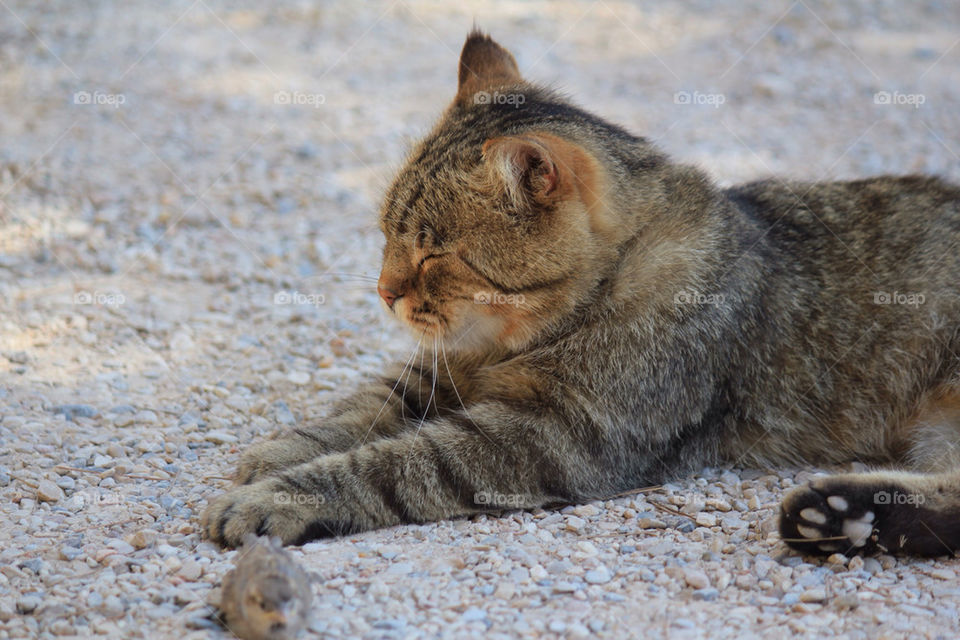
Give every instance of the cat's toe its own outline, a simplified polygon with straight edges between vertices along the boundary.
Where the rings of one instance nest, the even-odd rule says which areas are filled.
[[[212,500],[202,517],[201,523],[204,534],[211,540],[228,547],[240,546],[246,534],[277,536],[286,544],[295,544],[303,538],[311,516],[304,507],[288,499],[289,494],[269,479],[249,485],[237,487]]]
[[[310,459],[313,455],[308,443],[301,438],[290,436],[285,436],[280,438],[265,441],[254,445],[243,454],[233,477],[235,483],[239,485],[248,485]]]
[[[781,538],[792,547],[805,553],[826,554],[837,552],[847,553],[874,550],[876,541],[875,530],[877,523],[873,492],[860,481],[839,477],[816,479],[806,486],[795,489],[786,496],[781,504],[780,523]]]

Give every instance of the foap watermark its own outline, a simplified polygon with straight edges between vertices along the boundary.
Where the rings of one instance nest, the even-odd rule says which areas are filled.
[[[73,103],[77,105],[87,105],[110,106],[114,108],[118,108],[126,102],[125,94],[119,93],[116,94],[97,91],[93,92],[82,90],[73,93]]]
[[[485,104],[508,105],[518,107],[524,104],[526,100],[524,93],[502,93],[498,91],[491,92],[479,91],[474,94],[473,99],[474,104],[480,105]]]
[[[324,94],[298,91],[276,91],[273,98],[274,104],[285,106],[289,105],[296,106],[306,106],[318,108],[325,104],[325,98]]]
[[[88,489],[73,492],[68,501],[73,505],[83,508],[103,508],[120,506],[129,502],[129,499],[118,492],[92,489]]]
[[[911,106],[917,109],[926,102],[926,98],[924,94],[916,93],[902,93],[898,91],[888,92],[890,91],[879,91],[873,95],[874,104],[880,105]]]
[[[706,294],[693,290],[683,290],[676,293],[674,297],[674,301],[675,305],[704,305],[719,306],[725,303],[725,295],[717,293]]]
[[[679,91],[674,93],[673,100],[676,105],[704,105],[718,108],[726,102],[726,98],[724,94],[720,93],[704,93],[697,91],[690,92],[688,91]]]
[[[925,495],[920,493],[904,493],[897,491],[890,492],[886,491],[879,491],[874,493],[873,500],[875,505],[908,505],[918,508],[925,503],[926,499]]]
[[[505,294],[497,292],[490,292],[482,291],[474,293],[474,303],[488,305],[509,305],[519,307],[525,303],[525,298],[523,294]]]
[[[475,493],[474,498],[475,505],[502,508],[520,508],[530,503],[529,495],[523,494],[504,494],[497,492],[486,492],[485,491]]]
[[[322,494],[310,494],[282,492],[275,492],[273,498],[276,505],[291,505],[318,506],[326,503],[326,497]]]
[[[126,300],[125,296],[121,293],[109,293],[94,291],[77,291],[73,297],[73,303],[81,305],[92,305],[116,307],[124,304]]]
[[[906,293],[895,291],[891,293],[883,291],[874,292],[873,300],[874,304],[881,305],[900,305],[918,307],[925,304],[926,296],[922,293]]]
[[[273,301],[275,305],[306,305],[319,306],[325,304],[325,296],[322,294],[308,294],[297,291],[287,291],[283,290],[275,293],[273,297]]]

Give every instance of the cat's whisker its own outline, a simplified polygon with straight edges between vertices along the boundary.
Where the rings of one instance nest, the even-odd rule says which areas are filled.
[[[375,282],[379,279],[375,276],[345,272],[326,272],[321,275],[322,278],[328,276],[336,278],[349,278],[367,280]]]
[[[400,381],[408,367],[412,367],[412,362],[423,338],[423,333],[412,351],[400,373],[397,380],[371,424],[360,443],[361,445],[365,444],[371,432],[395,393]],[[404,404],[401,398],[401,407]]]
[[[470,421],[481,435],[483,435],[487,440],[493,444],[497,444],[484,432],[470,415],[457,388],[446,356],[444,339],[440,338],[440,343],[441,351],[451,384],[460,405],[463,410],[464,414]]]
[[[412,362],[404,382],[404,386],[401,398],[401,421],[404,422],[406,421],[405,411],[408,385],[410,376],[413,370]],[[422,339],[426,332],[424,329],[421,334],[417,344],[417,350],[421,355],[420,374],[422,378],[422,357],[423,351],[421,347]]]
[[[422,397],[423,368],[424,357],[426,349],[426,344],[421,351],[420,356],[420,363],[419,367],[417,383],[418,389],[418,402]]]
[[[434,337],[433,358],[433,389],[431,393],[432,398],[438,383],[438,358],[437,349],[439,337],[435,335]],[[439,416],[439,407],[435,404],[435,409]],[[428,410],[429,408],[429,402],[428,404]]]
[[[437,385],[437,370],[438,366],[437,359],[437,339],[435,335],[434,339],[433,358],[433,365],[431,391],[425,408],[423,409],[421,418],[415,432],[414,437],[410,445],[405,462],[405,469],[409,463],[410,458],[414,450],[415,445],[434,399]]]

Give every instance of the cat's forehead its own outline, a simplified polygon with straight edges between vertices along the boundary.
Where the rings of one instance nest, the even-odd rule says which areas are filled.
[[[480,160],[481,141],[476,149],[462,148],[459,154],[448,145],[438,150],[423,150],[414,156],[399,173],[386,195],[381,211],[381,226],[385,232],[401,235],[411,233],[416,234],[427,230],[438,236],[451,222],[451,214],[462,199],[466,177]]]

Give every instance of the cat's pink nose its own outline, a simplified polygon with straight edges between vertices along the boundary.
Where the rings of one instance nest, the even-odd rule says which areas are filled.
[[[385,301],[388,306],[392,309],[395,302],[400,296],[392,290],[386,287],[378,285],[377,291],[381,298]]]

